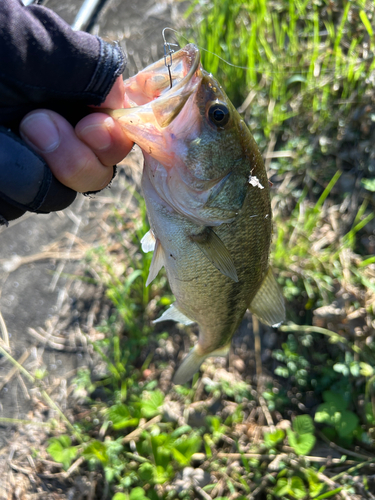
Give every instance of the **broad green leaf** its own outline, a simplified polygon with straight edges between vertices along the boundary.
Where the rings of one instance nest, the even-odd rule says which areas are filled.
[[[370,365],[364,362],[360,362],[359,364],[360,368],[360,374],[363,376],[367,377],[371,377],[374,373],[374,368]]]
[[[112,498],[112,500],[129,500],[129,495],[123,493],[117,492]]]
[[[332,425],[336,430],[340,437],[349,437],[357,427],[359,420],[357,416],[353,412],[346,410],[342,410],[338,411],[336,406],[330,403],[324,403],[318,406],[317,411],[315,415],[315,421],[321,423],[326,423]]]
[[[182,465],[189,465],[192,455],[197,452],[200,448],[202,443],[202,439],[198,436],[194,436],[189,438],[181,438],[177,440],[174,444],[172,448],[172,453],[175,459]]]
[[[151,436],[151,442],[152,452],[154,456],[154,461],[156,465],[161,467],[166,468],[170,461],[171,437],[166,434],[160,434],[156,436]]]
[[[283,366],[277,366],[274,371],[276,375],[280,376],[284,378],[288,378],[289,376],[289,372],[288,368],[287,368]]]
[[[159,466],[156,467],[155,478],[155,482],[159,484],[163,484],[175,475],[174,469],[173,469],[172,465],[168,464],[166,468]]]
[[[121,404],[111,406],[108,412],[108,419],[112,422],[114,431],[128,427],[136,427],[139,422],[139,418],[135,418],[131,415],[128,406]]]
[[[354,377],[358,377],[360,374],[360,366],[358,362],[354,361],[352,363],[351,361],[349,368],[350,368],[350,372]]]
[[[316,471],[311,468],[309,468],[305,470],[305,475],[307,478],[309,485],[309,493],[312,499],[313,498],[314,498],[320,494],[325,485],[318,477]]]
[[[144,391],[142,397],[141,405],[141,409],[142,415],[147,418],[151,418],[160,413],[160,407],[164,401],[164,394],[160,390],[156,390],[151,392]]]
[[[324,391],[323,393],[323,397],[324,401],[330,404],[335,407],[336,411],[338,411],[345,410],[347,407],[347,403],[345,399],[339,394],[332,391]]]
[[[179,464],[184,465],[189,465],[190,460],[189,460],[177,449],[173,448],[172,450],[172,454],[175,459]]]
[[[373,179],[362,179],[362,181],[361,181],[364,187],[369,191],[375,192],[375,178],[371,178]]]
[[[87,446],[84,450],[82,454],[86,459],[91,460],[93,459],[98,461],[105,466],[108,462],[108,457],[106,448],[105,444],[99,441],[95,440]]]
[[[314,433],[315,429],[314,425],[313,420],[309,415],[298,415],[293,421],[293,428],[296,433],[300,435],[304,434],[313,433]]]
[[[150,482],[154,475],[154,469],[156,467],[152,464],[148,463],[144,463],[139,466],[139,467],[138,471],[140,479],[146,483]]]
[[[327,423],[333,425],[335,425],[335,421],[336,407],[333,405],[329,403],[323,403],[319,405],[315,414],[314,420],[319,423]]]
[[[314,435],[309,433],[300,435],[290,429],[287,429],[287,433],[290,446],[292,446],[295,452],[299,455],[307,455],[313,448],[315,444],[316,440]]]
[[[341,414],[338,424],[336,427],[338,433],[340,437],[346,437],[352,434],[356,428],[359,422],[359,418],[353,412],[345,410]]]
[[[341,375],[348,376],[349,374],[349,367],[344,363],[335,363],[333,366],[333,368],[336,372],[341,373],[343,374]],[[328,390],[327,392],[329,392]]]
[[[55,461],[63,465],[64,470],[67,470],[76,456],[77,454],[77,449],[71,446],[71,440],[69,436],[64,435],[57,438],[52,438],[49,440],[50,444],[47,449],[48,452]]]
[[[144,489],[140,487],[137,487],[133,488],[130,494],[130,500],[147,500],[147,498]]]
[[[284,431],[278,428],[275,432],[271,433],[265,433],[264,436],[264,441],[265,445],[269,448],[272,448],[278,443],[284,439],[285,435]]]
[[[276,496],[280,497],[288,494],[290,489],[289,483],[287,478],[279,478],[276,485],[274,488],[273,492]]]
[[[300,499],[304,498],[307,492],[302,479],[301,478],[297,476],[293,476],[291,479],[291,489],[293,492],[293,496],[298,499]]]

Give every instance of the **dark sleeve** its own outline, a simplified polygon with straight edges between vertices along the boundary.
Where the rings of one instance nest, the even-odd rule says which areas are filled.
[[[125,59],[121,49],[87,33],[75,31],[51,10],[37,5],[26,7],[18,0],[0,0],[0,225],[21,216],[26,211],[45,213],[66,208],[74,199],[77,193],[62,184],[54,177],[45,161],[25,144],[18,136],[19,123],[30,110],[41,108],[52,109],[63,116],[74,125],[89,112],[87,105],[97,105],[103,102],[117,78],[124,71]]]
[[[122,73],[125,63],[123,54],[119,47],[105,42],[99,38],[81,31],[74,31],[54,12],[42,6],[36,5],[26,7],[18,0],[0,0],[0,125],[10,126],[16,133],[17,125],[24,115],[31,110],[43,107],[56,110],[73,123],[85,115],[85,107],[90,104],[97,105],[104,101],[116,78]]]
[[[52,211],[62,210],[73,202],[76,196],[76,192],[60,183],[54,176],[43,159],[33,151],[18,137],[7,129],[0,127],[0,225],[5,224],[29,211],[40,213],[48,213]]]

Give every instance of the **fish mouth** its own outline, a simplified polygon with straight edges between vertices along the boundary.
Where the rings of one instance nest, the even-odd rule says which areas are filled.
[[[113,118],[120,119],[132,113],[132,111],[138,112],[147,111],[150,107],[159,127],[165,128],[177,117],[189,98],[194,92],[202,79],[202,69],[200,61],[200,50],[193,44],[189,44],[182,49],[172,54],[172,64],[170,68],[170,74],[167,66],[164,58],[149,66],[124,82],[125,88],[125,100],[130,108],[114,110],[106,110]]]
[[[172,53],[171,58],[172,63],[170,67],[167,66],[170,62],[169,56],[149,65],[134,76],[125,81],[125,91],[131,107],[144,105],[161,97],[169,97],[187,86],[195,74],[200,68],[200,52],[197,46],[193,44],[188,44],[183,48],[176,52]]]
[[[164,66],[168,73],[168,79],[169,89],[163,94],[153,102],[151,104],[155,117],[159,125],[163,128],[169,125],[178,115],[184,106],[186,102],[195,90],[202,78],[202,70],[200,62],[200,50],[193,44],[189,44],[184,48],[172,55],[171,78],[169,78],[168,67]],[[173,65],[176,60],[175,69]],[[172,84],[175,80],[175,85]]]

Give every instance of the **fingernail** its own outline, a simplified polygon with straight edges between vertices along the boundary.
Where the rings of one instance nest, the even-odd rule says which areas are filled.
[[[47,113],[39,112],[28,116],[21,122],[20,129],[21,134],[37,148],[43,153],[49,153],[54,151],[60,144],[60,135],[56,126]]]
[[[111,146],[112,142],[111,136],[110,134],[103,124],[93,124],[85,127],[79,133],[79,137],[88,145],[93,149],[99,151],[103,151],[107,149]],[[112,120],[111,118],[108,120]]]

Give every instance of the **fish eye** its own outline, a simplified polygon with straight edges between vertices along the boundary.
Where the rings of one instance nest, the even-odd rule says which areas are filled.
[[[224,126],[228,123],[230,116],[229,110],[227,106],[222,103],[216,102],[210,106],[208,110],[208,117],[211,122],[215,125],[220,127]]]

